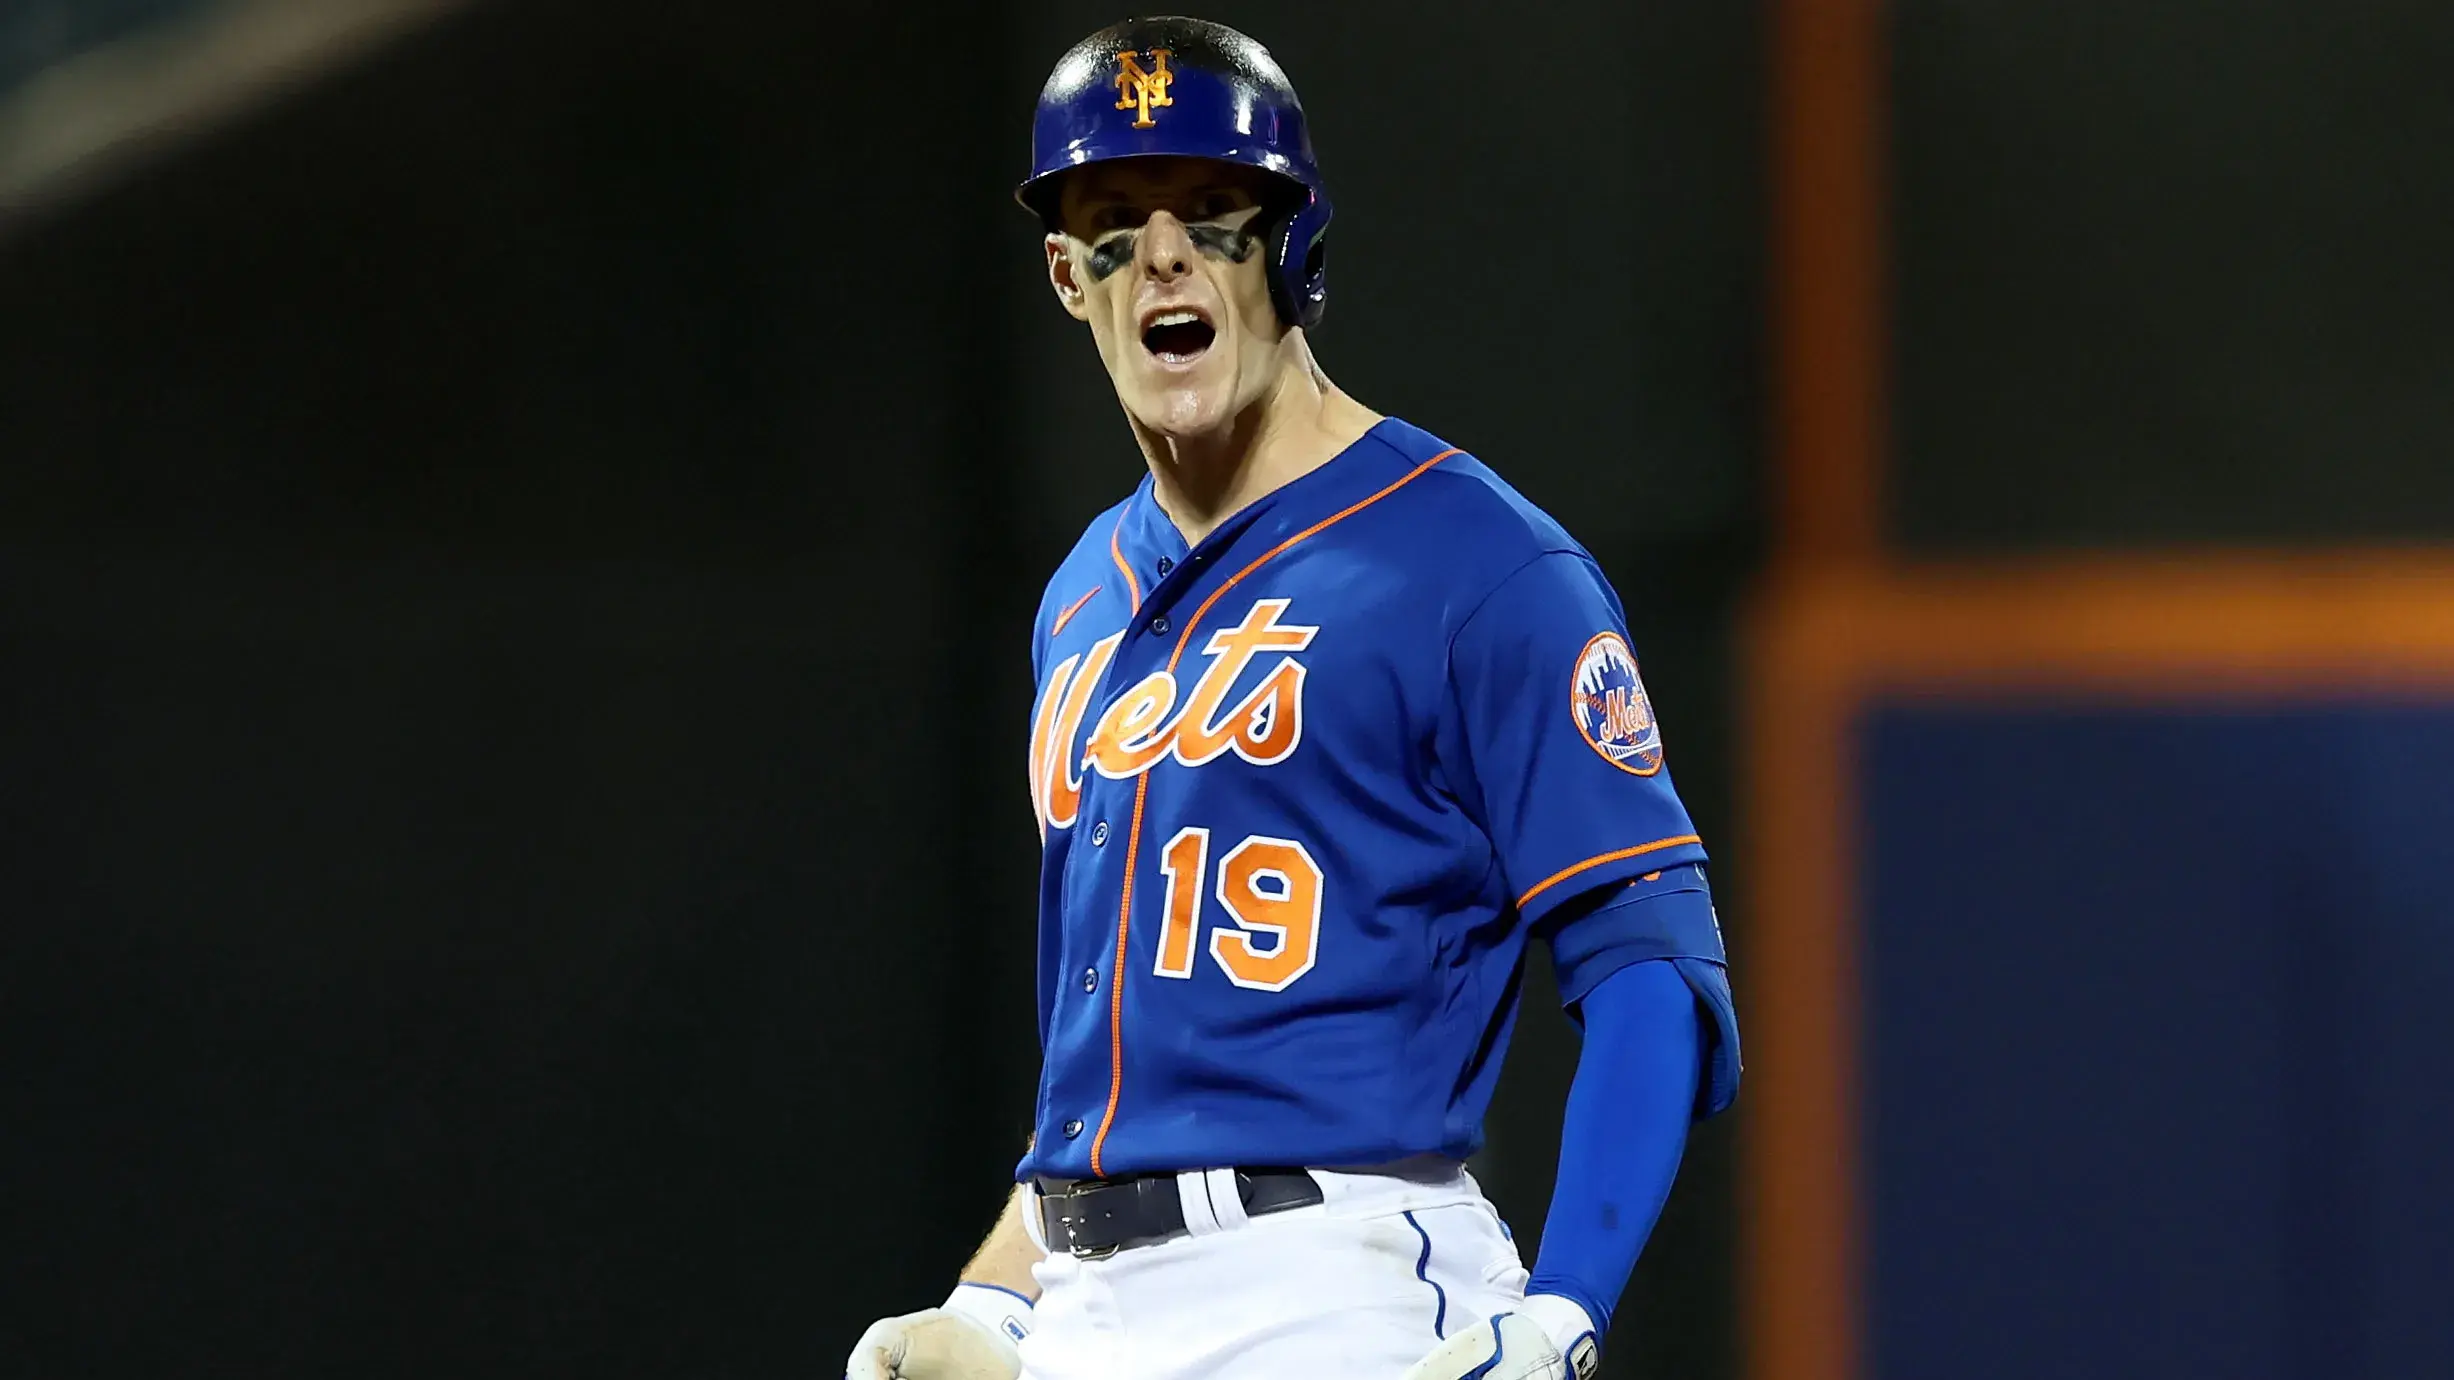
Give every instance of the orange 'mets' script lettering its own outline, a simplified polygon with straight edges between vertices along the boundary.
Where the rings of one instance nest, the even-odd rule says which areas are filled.
[[[1034,718],[1031,746],[1033,800],[1044,829],[1069,827],[1078,815],[1081,784],[1077,763],[1114,779],[1126,779],[1169,757],[1196,768],[1230,752],[1258,766],[1284,761],[1301,740],[1305,667],[1288,654],[1307,649],[1320,628],[1279,622],[1291,603],[1283,598],[1256,601],[1237,625],[1215,632],[1203,647],[1208,663],[1179,708],[1177,678],[1164,670],[1154,672],[1117,696],[1102,714],[1079,758],[1071,756],[1090,701],[1123,636],[1121,632],[1060,663],[1050,676]],[[1229,707],[1228,694],[1259,659],[1274,652],[1281,656],[1256,686]]]

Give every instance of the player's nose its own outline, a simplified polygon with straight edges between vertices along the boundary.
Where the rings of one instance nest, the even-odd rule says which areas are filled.
[[[1163,209],[1153,213],[1146,224],[1138,246],[1144,272],[1157,282],[1170,282],[1191,271],[1195,248],[1184,223],[1171,212]]]

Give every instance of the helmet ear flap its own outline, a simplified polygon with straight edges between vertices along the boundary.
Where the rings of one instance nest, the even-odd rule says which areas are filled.
[[[1309,330],[1317,325],[1325,309],[1326,231],[1325,227],[1313,239],[1304,256],[1301,278],[1301,324]]]
[[[1320,311],[1330,299],[1330,198],[1314,191],[1288,226],[1288,250],[1286,269],[1286,293],[1294,303],[1288,319],[1307,330],[1320,325]]]
[[[1308,188],[1273,221],[1266,242],[1271,297],[1283,323],[1309,330],[1317,326],[1325,304],[1326,231],[1332,210],[1325,196],[1316,189]]]

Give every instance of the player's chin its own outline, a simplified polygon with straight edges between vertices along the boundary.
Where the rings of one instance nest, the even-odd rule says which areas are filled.
[[[1206,368],[1195,371],[1172,371],[1138,380],[1136,414],[1147,428],[1172,436],[1188,438],[1205,434],[1229,424],[1232,419],[1233,380],[1224,369]]]

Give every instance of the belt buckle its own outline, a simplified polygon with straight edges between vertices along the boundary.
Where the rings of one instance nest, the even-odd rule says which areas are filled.
[[[1043,1199],[1054,1196],[1059,1202],[1059,1222],[1066,1236],[1066,1250],[1074,1258],[1086,1260],[1102,1260],[1114,1255],[1121,1247],[1121,1242],[1087,1247],[1080,1244],[1076,1226],[1078,1220],[1068,1210],[1079,1201],[1079,1194],[1069,1190],[1056,1195],[1048,1195],[1043,1191]]]
[[[1072,1224],[1069,1220],[1066,1225],[1068,1239],[1068,1252],[1077,1259],[1095,1261],[1106,1259],[1116,1254],[1121,1247],[1121,1243],[1112,1242],[1103,1246],[1083,1247],[1075,1242]]]

